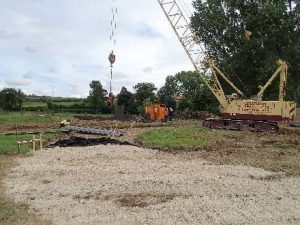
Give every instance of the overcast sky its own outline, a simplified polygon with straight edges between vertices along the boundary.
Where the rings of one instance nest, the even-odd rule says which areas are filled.
[[[6,87],[21,88],[26,94],[51,95],[54,89],[54,96],[87,97],[89,90],[89,84],[91,80],[100,80],[105,89],[109,90],[110,70],[108,56],[112,48],[109,38],[111,30],[110,22],[112,1],[108,0],[0,0],[0,89]],[[184,51],[156,0],[117,0],[119,10],[115,52],[117,57],[113,75],[113,91],[116,95],[123,85],[132,91],[132,86],[139,82],[153,82],[158,87],[162,86],[167,75],[172,75],[180,71],[193,69]],[[189,5],[192,0],[185,0]]]

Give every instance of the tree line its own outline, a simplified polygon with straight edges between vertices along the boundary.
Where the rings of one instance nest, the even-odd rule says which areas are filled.
[[[203,85],[199,76],[196,72],[188,71],[183,71],[173,75],[167,76],[164,86],[158,89],[153,82],[140,82],[133,86],[133,92],[130,92],[127,88],[123,86],[118,94],[113,97],[114,103],[109,107],[123,106],[124,112],[126,114],[137,114],[144,115],[145,106],[156,103],[164,104],[168,107],[171,107],[180,111],[187,111],[191,112],[200,111],[204,111],[217,112],[218,103],[212,94],[205,85]],[[92,81],[89,88],[91,88],[89,97],[87,98],[97,111],[103,112],[107,105],[107,91],[103,89],[100,81]]]
[[[8,88],[4,88],[4,89],[0,91],[0,110],[11,110],[13,111],[22,109],[23,103],[25,100],[25,95],[22,91],[21,89]]]
[[[207,87],[202,84],[199,76],[195,72],[189,71],[183,71],[181,72],[167,77],[164,86],[160,88],[157,88],[154,83],[146,82],[140,82],[133,86],[133,92],[130,92],[126,87],[122,87],[119,93],[114,96],[109,96],[107,90],[104,89],[100,81],[92,80],[89,85],[90,87],[89,96],[80,103],[76,103],[76,107],[91,108],[93,113],[111,113],[118,106],[123,106],[125,114],[138,114],[143,115],[145,107],[150,104],[157,103],[165,104],[173,109],[193,111],[205,110],[210,111],[216,111],[218,104],[214,97],[207,88]],[[5,88],[0,93],[0,108],[3,110],[21,110],[23,104],[26,99],[26,95],[20,89],[18,90],[11,88]],[[53,101],[51,97],[42,100],[47,102],[48,110],[52,111],[61,107]]]
[[[217,61],[219,66],[236,84],[249,97],[259,92],[259,85],[263,85],[277,69],[276,60],[281,59],[288,62],[289,66],[287,88],[287,100],[293,100],[300,103],[300,6],[299,1],[275,0],[266,1],[256,0],[247,1],[237,0],[195,0],[194,3],[195,12],[191,20],[193,28],[198,38],[205,46],[209,57]],[[266,90],[264,100],[272,100],[278,97],[278,88],[279,78]],[[230,88],[225,86],[226,91]]]

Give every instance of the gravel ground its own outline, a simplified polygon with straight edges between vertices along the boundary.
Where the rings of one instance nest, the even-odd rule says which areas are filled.
[[[8,195],[13,197],[18,201],[28,203],[32,211],[57,225],[118,224],[244,224],[300,224],[300,177],[287,177],[282,174],[269,172],[261,169],[241,166],[225,166],[215,165],[201,159],[192,159],[179,154],[173,155],[169,153],[129,146],[117,146],[109,145],[103,146],[76,148],[62,148],[48,149],[37,152],[31,157],[17,159],[19,165],[11,169],[4,180]]]

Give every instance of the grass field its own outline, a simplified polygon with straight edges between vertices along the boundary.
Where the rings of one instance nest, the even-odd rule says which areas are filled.
[[[45,102],[33,102],[25,101],[23,104],[23,108],[25,109],[29,107],[47,107],[47,103]]]
[[[47,103],[45,102],[39,101],[41,102],[33,101],[25,101],[23,105],[24,110],[25,109],[29,107],[32,107],[47,108]],[[72,102],[73,101],[68,102],[70,101],[65,102],[61,101],[63,102],[52,102],[56,105],[58,105],[67,106],[65,107],[71,106],[75,104],[81,104],[84,102],[80,101],[76,101]]]
[[[0,135],[0,144],[1,142],[0,149],[0,155],[3,154],[7,154],[16,153],[17,151],[17,139],[15,135]],[[55,138],[59,137],[60,133],[58,131],[57,133],[53,133],[43,134],[42,137],[44,140],[44,145],[51,140],[55,139]],[[21,153],[24,153],[29,152],[29,149],[32,148],[32,144],[21,145]],[[27,134],[25,135],[19,135],[19,139],[20,141],[27,140],[27,141],[32,139],[32,135]],[[36,139],[37,138],[40,136],[36,135]]]
[[[57,105],[68,106],[66,107],[71,106],[75,104],[81,104],[85,102],[81,102],[77,101],[78,102],[55,102],[53,103]]]
[[[73,115],[71,114],[66,113],[62,113],[51,115],[51,114],[40,116],[39,113],[35,112],[0,112],[0,124],[16,124],[14,123],[21,124],[44,124],[48,123],[59,122],[64,119],[68,119]]]
[[[182,149],[193,149],[198,148],[210,142],[211,138],[211,134],[209,130],[205,128],[198,126],[193,127],[181,127],[171,128],[172,127],[165,128],[161,128],[150,130],[138,136],[137,139],[140,142],[145,146],[150,148],[169,149],[177,150]]]

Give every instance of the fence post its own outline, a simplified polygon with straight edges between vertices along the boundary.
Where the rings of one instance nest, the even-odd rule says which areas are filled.
[[[15,123],[16,136],[17,142],[17,152],[19,155],[20,151],[20,148],[19,137],[17,123]]]
[[[42,135],[40,133],[40,149],[41,151],[43,146],[42,145]]]
[[[35,140],[35,136],[34,134],[32,139],[33,147],[33,153],[35,150],[35,144],[36,146]]]

